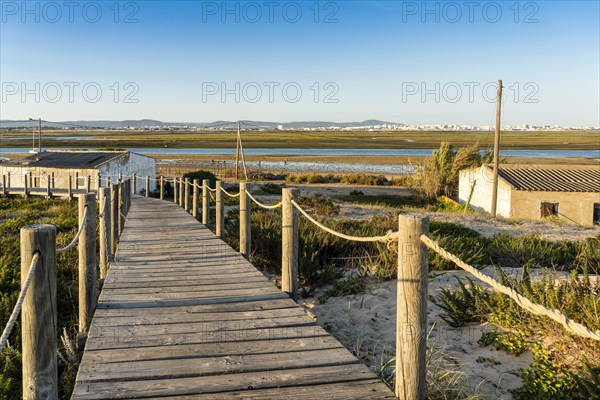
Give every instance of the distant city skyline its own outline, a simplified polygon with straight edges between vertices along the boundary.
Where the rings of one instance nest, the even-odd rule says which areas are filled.
[[[510,2],[429,2],[373,1],[275,2],[198,2],[36,2],[1,2],[0,30],[0,119],[23,119],[41,117],[48,120],[118,120],[153,118],[165,121],[261,120],[285,122],[313,120],[332,121],[360,121],[372,118],[416,125],[493,125],[496,79],[504,80],[502,125],[600,126],[600,4],[594,1]]]

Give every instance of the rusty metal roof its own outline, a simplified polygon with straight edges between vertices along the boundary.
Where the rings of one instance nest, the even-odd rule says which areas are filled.
[[[115,151],[111,152],[107,151],[46,151],[28,156],[22,159],[4,163],[6,165],[35,167],[58,168],[70,168],[91,169],[95,168],[112,159],[117,158],[129,153],[126,151]]]
[[[554,167],[550,166],[546,167],[519,167],[501,166],[498,171],[499,177],[511,185],[515,190],[530,191],[571,192],[596,192],[600,193],[600,167]],[[491,165],[487,166],[491,169]]]

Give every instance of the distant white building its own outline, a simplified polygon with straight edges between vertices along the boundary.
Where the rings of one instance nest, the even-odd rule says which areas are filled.
[[[90,189],[94,190],[98,188],[98,176],[100,176],[105,187],[105,178],[110,178],[113,182],[118,179],[119,174],[125,177],[134,174],[141,178],[146,176],[150,176],[150,191],[156,190],[156,162],[154,158],[128,151],[58,151],[50,150],[30,155],[19,160],[0,161],[0,176],[4,176],[8,187],[24,187],[26,178],[29,186],[31,181],[32,187],[46,187],[48,180],[53,180],[53,187],[60,188],[68,188],[69,176],[72,176],[72,188],[86,188],[86,179],[90,179]],[[140,193],[145,187],[145,182],[138,181],[136,192]]]
[[[502,164],[498,170],[497,215],[508,218],[512,217],[535,220],[553,216],[569,222],[587,226],[600,225],[600,168],[596,166],[562,166],[558,165],[521,167]],[[460,171],[459,186],[459,201],[464,204],[470,199],[470,206],[476,210],[490,212],[492,203],[493,169],[491,165],[485,165],[479,168]]]

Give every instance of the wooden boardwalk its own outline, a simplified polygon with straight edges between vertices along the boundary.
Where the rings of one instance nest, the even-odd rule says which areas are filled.
[[[247,261],[181,208],[170,202],[134,196],[116,258],[112,264],[100,295],[77,378],[73,399],[147,398],[208,399],[395,399],[392,391],[339,343],[305,314],[304,310],[273,285]]]

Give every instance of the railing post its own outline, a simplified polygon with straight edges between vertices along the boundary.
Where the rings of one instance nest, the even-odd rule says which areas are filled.
[[[178,205],[181,207],[183,207],[183,198],[184,190],[183,186],[184,184],[184,180],[182,176],[179,180],[179,194]]]
[[[145,183],[145,187],[146,197],[149,197],[149,187],[150,187],[149,183],[149,179],[150,179],[148,175],[146,177]]]
[[[55,175],[53,171],[51,174],[51,186],[54,190],[55,186]]]
[[[8,187],[11,187],[11,173],[9,172],[7,172],[7,183]]]
[[[91,188],[91,176],[89,175],[85,178],[86,180],[86,193],[89,193]]]
[[[160,200],[163,200],[164,198],[164,180],[162,174],[160,177]]]
[[[174,203],[177,203],[178,199],[178,191],[177,182],[177,178],[175,175],[173,178],[173,199]]]
[[[32,188],[34,187],[33,182],[33,175],[31,171],[29,173],[29,187]]]
[[[189,212],[190,209],[189,204],[189,178],[185,178],[185,184],[184,182],[185,187],[184,192],[184,209]]]
[[[202,223],[206,226],[208,226],[210,214],[210,205],[209,190],[208,190],[210,183],[209,179],[204,179],[202,189]]]
[[[96,197],[95,193],[84,194],[79,196],[79,224],[86,223],[79,238],[78,246],[79,252],[79,332],[84,334],[88,332],[96,305]],[[87,206],[87,215],[85,210]]]
[[[427,235],[429,230],[429,218],[400,214],[399,220],[397,304],[396,343],[396,370],[395,393],[398,398],[424,400],[426,396],[426,354],[428,283],[428,251],[420,239],[421,234]]]
[[[119,215],[118,222],[119,220],[118,227],[118,233],[120,237],[120,235],[124,227],[125,220],[124,217],[125,185],[121,180],[118,185],[119,185],[118,196],[119,194],[118,202],[119,208],[118,215]]]
[[[51,177],[47,176],[48,179],[47,180],[46,196],[49,200],[51,197],[51,183],[50,178]]]
[[[289,294],[294,301],[298,301],[298,243],[299,239],[298,228],[298,213],[291,200],[297,200],[297,192],[293,189],[283,189],[282,192],[282,290]]]
[[[97,186],[96,184],[96,189],[100,189],[102,187],[101,182],[101,175],[99,171],[97,171],[96,176],[96,180]]]
[[[100,278],[103,279],[106,277],[108,271],[111,248],[111,205],[110,188],[99,188],[98,190],[99,200],[99,210],[101,215],[99,221],[100,225],[99,234],[99,244],[100,248],[99,255],[100,259],[99,263],[100,269]]]
[[[110,195],[111,201],[111,226],[110,224],[111,232],[111,254],[113,257],[116,253],[119,235],[119,218],[120,220],[119,211],[119,185],[114,183],[110,184],[111,191]]]
[[[22,306],[21,316],[22,346],[22,392],[23,399],[58,399],[57,342],[56,251],[56,228],[51,225],[33,225],[24,227],[20,231],[21,277],[21,286],[28,275],[32,259],[35,253],[39,253],[39,259]]]
[[[3,175],[2,178],[2,192],[3,196],[6,196],[7,191],[6,190],[7,188],[6,183],[7,185],[6,179],[6,175]]]
[[[251,248],[251,203],[246,192],[247,186],[247,182],[239,182],[239,192],[240,194],[239,199],[240,219],[239,246],[240,252],[246,259],[250,260]]]
[[[137,192],[137,176],[134,172],[131,177],[131,190],[132,194],[136,194]]]
[[[215,212],[216,224],[215,233],[219,238],[223,239],[224,237],[224,194],[222,190],[221,191],[222,186],[222,182],[218,179],[216,182],[216,208]]]
[[[73,176],[69,175],[68,184],[67,194],[69,199],[73,198],[72,197],[72,177]]]
[[[26,198],[28,197],[28,186],[27,177],[25,177],[24,184],[24,191],[23,195],[25,199]]]
[[[193,187],[192,208],[192,214],[195,219],[198,220],[198,197],[199,193],[198,186],[198,179],[194,179],[193,182]]]

